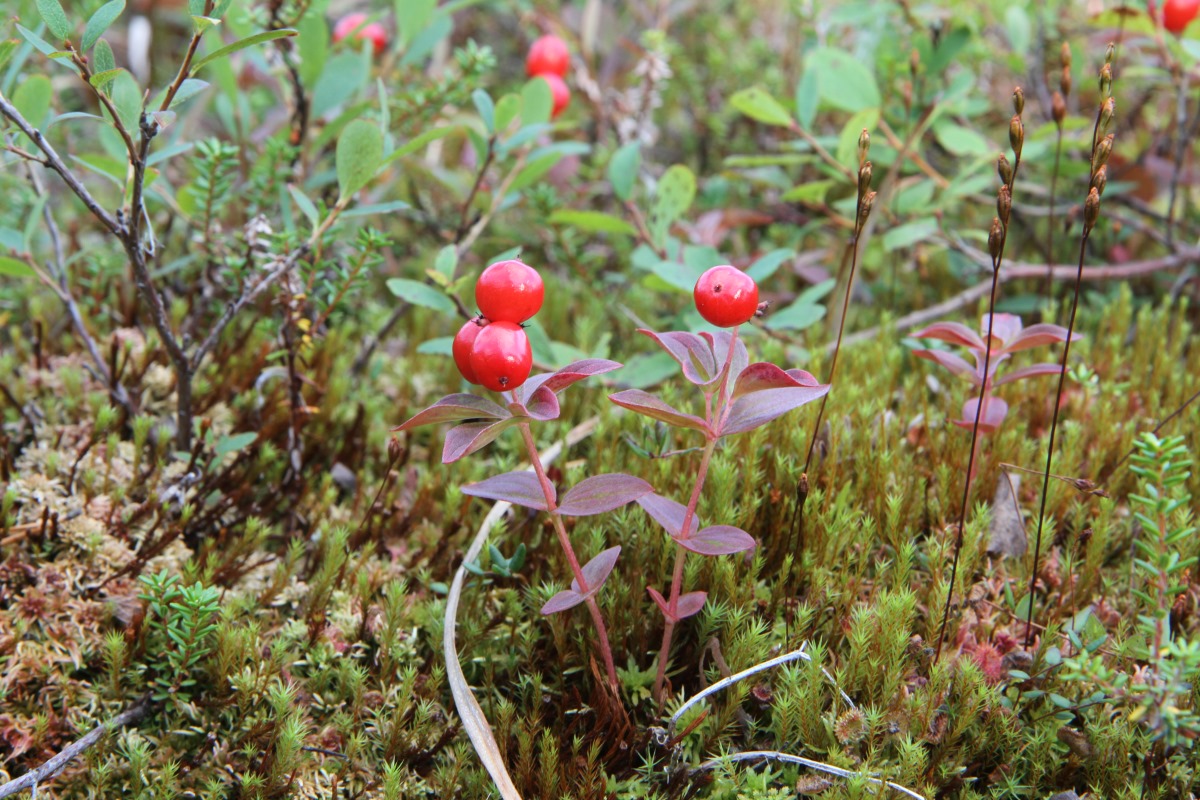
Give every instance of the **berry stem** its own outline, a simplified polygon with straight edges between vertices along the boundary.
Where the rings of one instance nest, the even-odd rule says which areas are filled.
[[[553,487],[543,468],[529,423],[522,423],[517,426],[521,432],[526,448],[546,501],[547,509],[553,523],[555,531],[567,559],[575,580],[579,585],[581,593],[586,594],[591,591],[565,528],[562,517],[558,512]],[[604,621],[597,602],[594,596],[588,596],[585,602],[591,614],[598,636],[601,653],[610,683],[615,693],[619,685],[613,656]]]

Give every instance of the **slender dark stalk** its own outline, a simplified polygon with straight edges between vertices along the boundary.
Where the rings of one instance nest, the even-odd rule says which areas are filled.
[[[1060,166],[1064,135],[1063,127],[1060,123],[1058,127],[1054,162],[1049,189],[1049,213],[1047,225],[1046,259],[1047,263],[1046,284],[1045,291],[1048,299],[1053,296],[1054,280],[1053,276],[1055,229],[1055,205],[1056,191],[1060,170]]]

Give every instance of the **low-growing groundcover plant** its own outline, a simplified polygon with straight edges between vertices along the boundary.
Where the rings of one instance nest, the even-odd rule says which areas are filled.
[[[1195,511],[1200,350],[1195,344],[1197,26],[1185,3],[1124,5],[704,2],[700,4],[197,0],[175,2],[12,0],[0,20],[0,796],[81,797],[613,798],[772,797],[1188,798],[1195,795],[1200,618]],[[988,367],[931,350],[966,381],[941,383],[901,341],[930,326],[983,355]],[[983,389],[982,422],[1008,411],[973,457],[957,411]],[[1030,541],[1023,557],[987,552],[998,529]],[[1006,380],[1044,358],[1047,379]],[[1037,330],[1053,335],[1028,353],[1011,349]]]

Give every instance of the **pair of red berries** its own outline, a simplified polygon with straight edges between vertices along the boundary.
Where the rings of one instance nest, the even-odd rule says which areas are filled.
[[[476,302],[481,315],[466,322],[454,338],[452,352],[457,367],[466,380],[497,392],[515,390],[527,380],[532,366],[532,349],[522,324],[540,310],[544,297],[544,286],[538,271],[518,260],[507,260],[492,264],[484,270],[476,284]]]
[[[553,35],[545,35],[535,40],[531,46],[526,59],[526,70],[528,78],[541,77],[550,87],[553,100],[552,118],[557,117],[568,104],[570,100],[570,91],[564,80],[570,64],[570,54],[567,44],[560,38]]]
[[[697,310],[706,321],[717,327],[734,327],[748,321],[757,314],[759,304],[757,284],[749,275],[730,265],[712,267],[702,274],[695,285],[693,295]]]
[[[368,16],[363,13],[352,13],[343,17],[336,23],[332,37],[334,43],[339,42],[353,34],[356,40],[366,40],[372,42],[376,56],[381,55],[387,49],[388,39],[386,31],[379,22],[367,22]]]

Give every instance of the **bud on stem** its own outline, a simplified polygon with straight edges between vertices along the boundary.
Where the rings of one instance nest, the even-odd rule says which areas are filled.
[[[1024,94],[1022,88],[1018,86],[1014,90],[1012,97],[1014,113],[1019,116],[1023,113],[1025,102]]]
[[[1024,138],[1024,130],[1023,123],[1019,115],[1014,115],[1010,123],[1010,143],[1014,152],[1015,157],[1019,163],[1022,150]]]
[[[994,218],[989,232],[988,243],[988,248],[993,264],[994,269],[998,269],[1002,253],[1004,238],[1004,230],[998,217]]]
[[[1107,165],[1102,165],[1096,172],[1091,181],[1091,188],[1094,188],[1101,197],[1105,191],[1107,180]]]
[[[1005,228],[1007,229],[1009,222],[1012,205],[1012,200],[1011,191],[1008,185],[1004,185],[999,188],[997,196],[997,213]]]
[[[1094,174],[1107,163],[1112,151],[1115,135],[1110,133],[1098,142],[1093,155],[1092,170]]]
[[[860,201],[865,197],[870,188],[872,176],[872,163],[866,160],[859,169],[857,190]]]
[[[866,128],[863,128],[858,140],[858,152],[860,167],[866,163],[870,145],[870,137]]]
[[[857,225],[859,230],[863,228],[870,215],[873,203],[877,195],[876,191],[869,191],[863,198],[859,206]]]
[[[1085,235],[1091,231],[1097,222],[1100,206],[1100,195],[1098,189],[1093,186],[1090,190],[1084,206]]]
[[[1052,116],[1057,126],[1061,129],[1067,112],[1065,100],[1063,94],[1058,91],[1054,91],[1052,98]]]
[[[1001,154],[998,159],[997,164],[997,171],[1003,186],[1011,186],[1013,182],[1014,178],[1012,167],[1005,155]]]

